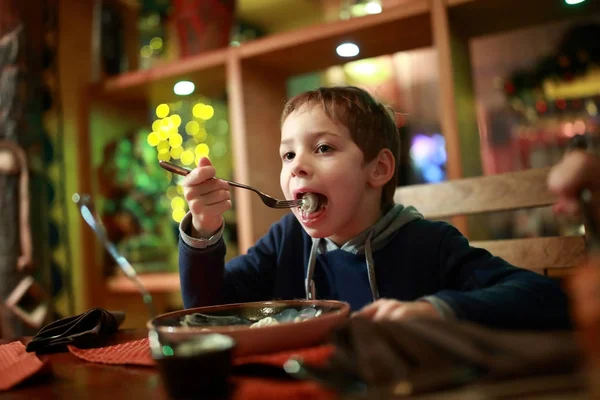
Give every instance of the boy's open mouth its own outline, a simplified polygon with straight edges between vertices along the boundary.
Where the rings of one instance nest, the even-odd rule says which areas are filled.
[[[300,192],[296,194],[296,198],[298,199],[302,198],[304,201],[303,205],[299,208],[303,219],[308,220],[314,219],[323,213],[326,208],[327,204],[327,197],[320,193],[312,192]]]

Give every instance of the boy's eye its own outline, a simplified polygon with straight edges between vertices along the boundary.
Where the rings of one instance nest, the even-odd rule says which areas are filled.
[[[283,154],[282,158],[284,161],[288,161],[293,159],[295,157],[295,153],[291,152],[287,152]]]
[[[317,146],[317,152],[320,153],[325,153],[330,152],[334,149],[331,146],[324,144]]]

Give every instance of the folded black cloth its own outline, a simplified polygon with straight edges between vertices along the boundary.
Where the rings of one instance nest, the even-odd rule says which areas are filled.
[[[30,342],[26,345],[26,351],[30,352],[43,353],[62,351],[66,350],[66,345],[72,345],[81,348],[89,348],[102,346],[112,334],[116,333],[125,318],[124,312],[112,312],[99,308],[95,308],[78,315],[57,320],[43,327]]]
[[[339,385],[337,390],[343,387],[407,387],[412,394],[475,382],[486,382],[540,375],[574,373],[580,369],[581,353],[573,332],[528,332],[495,330],[466,322],[431,319],[415,319],[399,322],[375,322],[361,318],[352,318],[334,333],[332,341],[336,348],[327,365],[320,373]]]

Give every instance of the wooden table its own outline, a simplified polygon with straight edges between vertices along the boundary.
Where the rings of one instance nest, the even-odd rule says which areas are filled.
[[[124,399],[168,399],[157,369],[150,367],[111,365],[92,363],[80,359],[69,352],[41,356],[49,361],[47,373],[34,377],[17,387],[7,392],[0,392],[0,400],[25,399],[107,399],[111,400]],[[550,400],[566,399],[573,400],[590,398],[581,390],[580,377],[568,376],[541,377],[498,383],[490,386],[472,385],[458,389],[412,397],[412,399],[427,400],[431,399],[454,400],[478,400],[490,398],[518,398],[510,394],[517,388],[532,387],[527,399]],[[136,330],[134,331],[121,331],[113,337],[111,344],[121,343],[146,337],[146,330]],[[324,392],[322,398],[331,398]],[[360,398],[371,398],[369,395]],[[25,344],[29,339],[23,339]],[[497,396],[490,396],[493,392]]]

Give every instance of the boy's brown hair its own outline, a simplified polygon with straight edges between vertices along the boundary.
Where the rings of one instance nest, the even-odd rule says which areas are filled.
[[[288,100],[283,109],[281,123],[293,112],[306,105],[311,106],[320,105],[329,118],[344,125],[349,131],[352,139],[363,152],[365,164],[372,161],[382,149],[387,148],[392,152],[395,160],[394,175],[387,184],[383,187],[381,203],[382,209],[392,204],[397,182],[399,150],[399,134],[395,121],[395,115],[394,111],[378,102],[365,90],[351,86],[343,87],[324,87],[302,93]]]

